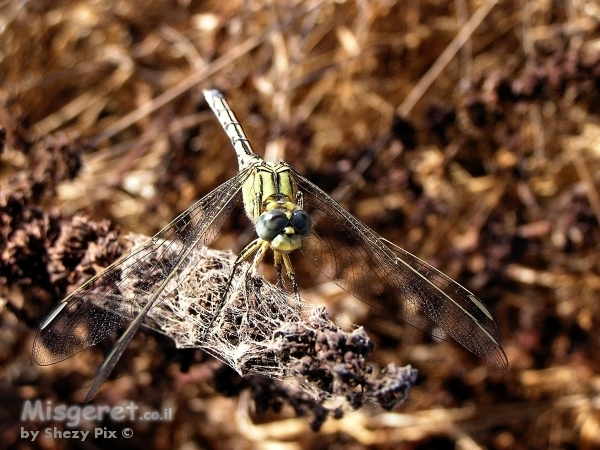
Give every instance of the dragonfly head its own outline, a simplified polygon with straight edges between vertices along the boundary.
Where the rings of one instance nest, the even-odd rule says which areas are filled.
[[[289,253],[301,246],[302,241],[310,235],[312,227],[312,222],[310,216],[303,210],[296,207],[290,201],[285,204],[275,209],[269,209],[261,214],[256,224],[256,230],[258,237],[268,242],[273,250],[283,253]]]

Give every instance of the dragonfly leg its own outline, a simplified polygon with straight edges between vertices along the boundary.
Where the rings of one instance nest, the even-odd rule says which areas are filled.
[[[277,277],[278,284],[283,287],[284,287],[284,283],[282,273],[282,255],[280,252],[274,251],[274,268],[276,269]]]
[[[234,262],[224,290],[219,298],[217,307],[213,313],[209,323],[207,325],[201,339],[205,339],[207,334],[212,328],[217,318],[221,313],[227,298],[229,296],[231,287],[235,273],[241,263],[248,259],[251,254],[257,252],[253,265],[260,263],[268,246],[267,242],[261,239],[256,239],[250,243],[243,249]]]
[[[281,253],[281,257],[286,269],[286,271],[290,280],[297,304],[297,307],[300,312],[301,308],[301,301],[295,273],[294,269],[288,254]]]

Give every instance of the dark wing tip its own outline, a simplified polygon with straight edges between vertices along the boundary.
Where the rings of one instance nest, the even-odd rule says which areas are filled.
[[[53,354],[49,351],[39,346],[36,346],[34,342],[34,347],[32,351],[32,358],[35,363],[40,366],[49,366],[57,363],[69,358],[71,354],[66,355],[62,354],[59,355]]]
[[[499,346],[495,347],[483,356],[484,360],[490,364],[498,369],[504,370],[508,370],[509,364],[508,359],[503,349]]]

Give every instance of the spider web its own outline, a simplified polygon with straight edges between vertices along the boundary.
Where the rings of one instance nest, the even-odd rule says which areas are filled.
[[[329,320],[325,308],[309,303],[298,304],[293,296],[266,280],[247,263],[240,264],[233,276],[229,293],[224,300],[222,296],[236,256],[231,251],[220,251],[208,248],[194,249],[200,262],[174,278],[165,290],[169,295],[151,309],[144,323],[148,327],[172,338],[178,348],[201,348],[225,363],[241,375],[258,374],[293,384],[316,398],[323,399],[344,396],[354,408],[359,406],[367,399],[373,399],[386,409],[392,409],[403,401],[416,379],[417,371],[409,366],[399,368],[391,364],[381,371],[377,379],[372,379],[373,368],[366,360],[375,347],[361,326],[350,331],[343,331]],[[142,284],[154,265],[161,263],[151,256],[142,254],[138,257],[145,260],[136,272],[121,284],[122,297],[133,297],[138,285]],[[148,238],[130,234],[129,238],[135,246]],[[169,251],[178,252],[177,245],[168,245]]]

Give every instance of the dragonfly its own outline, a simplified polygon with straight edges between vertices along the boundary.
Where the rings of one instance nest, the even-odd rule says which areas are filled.
[[[478,297],[431,265],[380,236],[352,215],[326,193],[283,161],[267,162],[254,152],[240,124],[223,95],[217,90],[204,90],[205,98],[229,138],[236,153],[239,167],[238,173],[188,208],[143,245],[133,250],[82,285],[60,303],[41,323],[33,344],[33,360],[42,366],[57,363],[99,342],[129,322],[127,327],[99,369],[86,398],[87,403],[107,378],[153,306],[173,292],[173,287],[197,264],[203,248],[209,246],[241,198],[247,215],[254,225],[257,237],[238,254],[221,299],[230,291],[233,275],[242,263],[252,259],[251,267],[256,270],[269,250],[273,251],[273,260],[279,283],[283,284],[284,269],[299,304],[299,289],[290,253],[302,253],[325,276],[360,300],[395,320],[402,321],[441,339],[454,341],[496,368],[507,369],[508,360],[499,342],[498,328],[490,311]],[[144,277],[134,293],[125,293],[127,280],[137,275],[150,256],[160,263],[154,265],[152,274]]]

